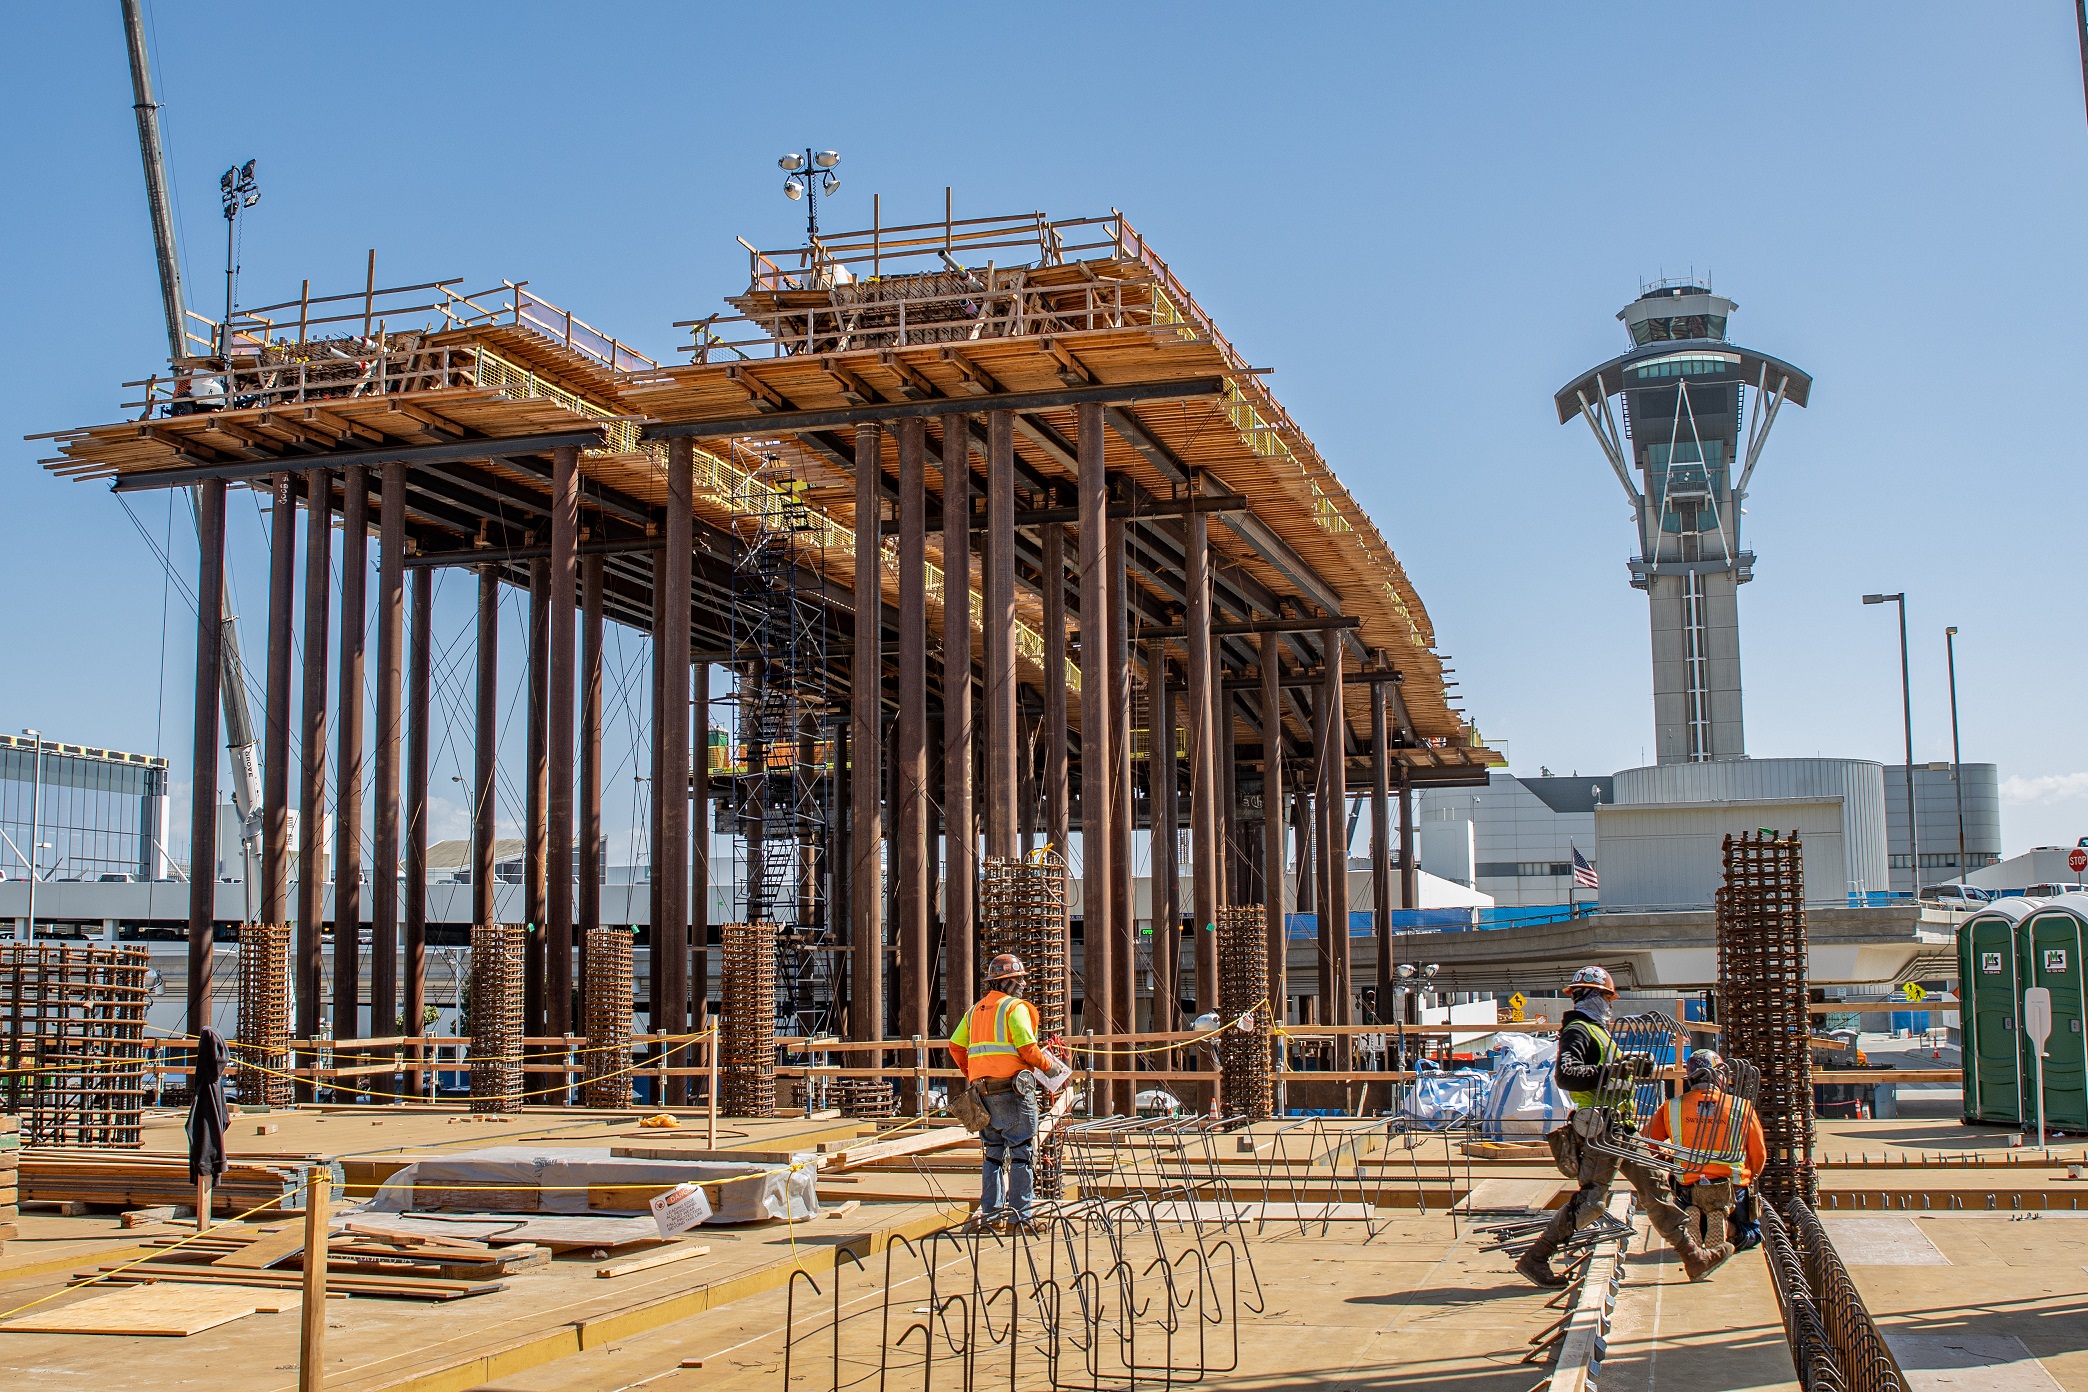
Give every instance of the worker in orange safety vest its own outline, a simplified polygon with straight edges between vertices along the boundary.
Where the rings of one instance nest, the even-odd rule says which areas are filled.
[[[983,1159],[979,1222],[989,1224],[1005,1219],[1025,1227],[1029,1222],[1034,1190],[1033,1147],[1038,1127],[1036,1096],[1039,1085],[1057,1089],[1071,1070],[1042,1046],[1039,1036],[1041,1022],[1036,1006],[1020,997],[1028,975],[1019,957],[1004,952],[991,960],[984,976],[990,988],[954,1029],[947,1049],[958,1067],[982,1095],[989,1119],[980,1132]]]
[[[1703,1242],[1717,1242],[1730,1236],[1735,1251],[1757,1246],[1761,1239],[1751,1183],[1767,1162],[1766,1141],[1758,1114],[1749,1102],[1726,1091],[1731,1077],[1722,1056],[1710,1049],[1696,1049],[1685,1060],[1684,1092],[1657,1110],[1642,1134],[1650,1141],[1669,1142],[1679,1149],[1683,1172],[1671,1182],[1679,1200]]]

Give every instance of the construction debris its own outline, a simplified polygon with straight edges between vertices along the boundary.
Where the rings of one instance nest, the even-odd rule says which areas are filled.
[[[20,1194],[25,1201],[82,1204],[133,1210],[195,1203],[196,1185],[189,1175],[186,1152],[169,1150],[120,1152],[36,1147],[20,1151]],[[338,1164],[316,1155],[243,1155],[233,1155],[224,1174],[211,1187],[213,1213],[241,1213],[269,1204],[268,1215],[301,1211],[307,1178],[316,1166],[332,1163],[337,1188],[343,1181]]]

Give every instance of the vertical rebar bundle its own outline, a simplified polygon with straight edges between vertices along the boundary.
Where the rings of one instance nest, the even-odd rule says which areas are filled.
[[[584,1006],[584,1025],[587,1038],[582,1087],[582,1105],[593,1108],[622,1108],[629,1104],[632,1092],[630,1044],[634,1009],[633,943],[630,931],[620,928],[593,928],[586,933],[587,978]],[[686,1048],[673,1057],[682,1066],[688,1066]]]
[[[471,929],[470,1008],[471,1108],[472,1112],[505,1112],[519,1110],[522,1104],[524,1019],[523,1006],[526,929],[514,924],[480,924]]]
[[[778,925],[771,922],[725,924],[722,930],[723,982],[720,1034],[723,1045],[721,1103],[724,1111],[735,1117],[765,1117],[775,1109],[775,1022],[777,1005],[775,971]]]
[[[288,1074],[290,1054],[289,958],[293,929],[285,924],[246,924],[241,926],[238,948],[238,1041],[233,1050],[234,1075],[242,1101],[272,1106],[291,1104],[293,1080]]]
[[[1756,1105],[1767,1143],[1768,1163],[1756,1184],[1767,1203],[1780,1206],[1797,1197],[1811,1204],[1817,1193],[1812,1158],[1814,1112],[1809,1039],[1806,920],[1801,847],[1796,833],[1782,839],[1773,832],[1724,838],[1724,880],[1716,896],[1721,1018],[1727,1053],[1751,1062],[1762,1077]]]
[[[134,1148],[141,1144],[139,1121],[144,1096],[143,1049],[150,958],[144,948],[123,948],[15,945],[0,948],[0,1042],[5,1045],[7,1111],[20,1114],[23,1144]]]
[[[1271,1039],[1273,1016],[1268,994],[1264,906],[1221,906],[1216,926],[1221,1015],[1228,1025],[1217,1041],[1226,1114],[1260,1121],[1272,1116]],[[1243,1018],[1250,1024],[1246,1030],[1236,1026]]]
[[[1023,961],[1029,974],[1024,997],[1038,1008],[1042,1036],[1063,1035],[1070,1024],[1069,1006],[1067,869],[1062,857],[1049,852],[1035,857],[986,857],[981,867],[978,937],[982,954],[988,959],[1000,953],[1013,953]]]

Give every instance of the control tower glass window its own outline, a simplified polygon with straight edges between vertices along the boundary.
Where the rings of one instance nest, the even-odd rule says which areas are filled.
[[[1724,339],[1726,327],[1726,316],[1715,314],[1688,315],[1647,319],[1633,326],[1631,331],[1635,346],[1644,346],[1652,342],[1715,339]]]

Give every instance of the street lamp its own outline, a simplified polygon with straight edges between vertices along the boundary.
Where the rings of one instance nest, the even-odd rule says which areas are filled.
[[[788,174],[784,187],[785,196],[794,201],[805,199],[808,205],[808,244],[817,244],[817,196],[822,192],[830,196],[836,193],[840,185],[840,178],[834,171],[842,157],[834,150],[813,151],[809,147],[801,153],[789,153],[778,159],[778,166]]]
[[[1954,639],[1959,630],[1954,625],[1945,629],[1948,666],[1953,758],[1953,783],[1955,793],[1958,840],[1959,883],[1963,885],[1968,870],[1962,788],[1958,709],[1955,679]]]
[[[40,731],[25,728],[23,734],[35,740],[34,771],[32,795],[32,822],[28,860],[27,921],[25,944],[33,944],[35,928],[35,902],[37,879],[36,860],[41,838],[40,825],[40,802],[43,743]]]
[[[1920,878],[1918,828],[1915,800],[1913,753],[1911,734],[1911,697],[1904,592],[1889,594],[1870,594],[1862,597],[1864,605],[1876,605],[1890,602],[1898,605],[1903,695],[1903,725],[1905,737],[1905,778],[1908,808],[1911,884],[1913,897],[1918,898]]]
[[[234,300],[234,285],[237,269],[235,261],[235,228],[239,213],[257,204],[261,197],[255,177],[256,160],[249,160],[244,165],[228,169],[222,174],[220,183],[222,214],[227,223],[226,284],[224,321],[221,326],[220,354],[229,360],[231,352],[231,324]]]

